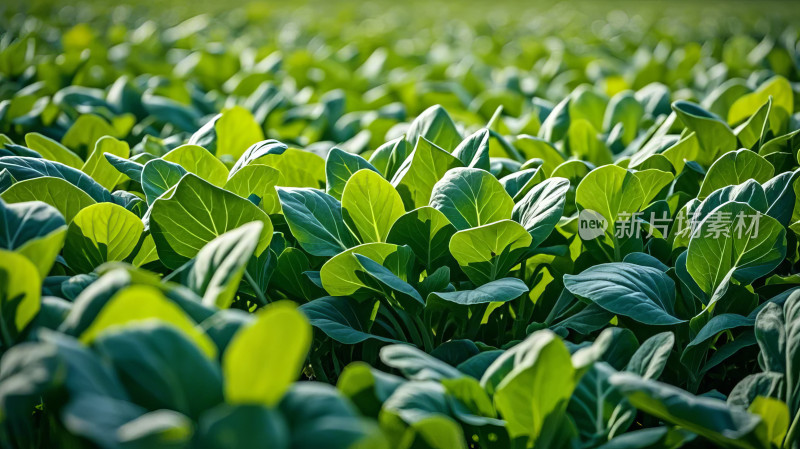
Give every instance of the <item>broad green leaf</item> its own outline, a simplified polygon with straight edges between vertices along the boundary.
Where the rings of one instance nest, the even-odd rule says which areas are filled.
[[[268,215],[248,200],[213,185],[190,173],[185,175],[176,186],[153,202],[150,209],[149,226],[161,260],[167,267],[176,268],[190,259],[195,257],[202,247],[215,238],[246,223],[258,220],[265,224],[255,253],[260,256],[272,240],[273,228]]]
[[[279,410],[291,430],[291,447],[304,448],[359,449],[390,449],[386,439],[376,425],[362,419],[355,407],[332,386],[321,382],[295,382],[280,401]],[[274,443],[257,447],[275,447]]]
[[[459,231],[451,237],[449,247],[451,253],[469,279],[478,286],[502,277],[517,263],[519,259],[528,249],[532,241],[531,236],[524,227],[511,220],[502,220],[497,222],[477,227]]]
[[[537,158],[542,160],[542,164],[541,168],[544,174],[548,177],[552,175],[555,168],[565,162],[564,156],[549,142],[538,137],[527,135],[519,135],[513,142],[514,146],[521,152],[526,160]]]
[[[790,417],[788,408],[785,403],[778,399],[761,396],[757,396],[748,409],[748,412],[760,416],[766,427],[766,439],[775,447],[782,447],[787,432],[790,424]]]
[[[64,249],[64,257],[68,265],[77,272],[84,273],[90,272],[103,263],[111,261],[121,261],[133,257],[133,252],[137,247],[144,231],[144,225],[139,217],[122,207],[111,203],[100,203],[83,208],[69,224]]]
[[[675,335],[671,332],[662,332],[647,339],[635,352],[627,364],[625,370],[639,375],[646,379],[658,379],[666,366],[670,354],[673,348],[675,341]]]
[[[546,239],[558,223],[563,213],[567,195],[570,186],[569,179],[555,177],[546,180],[536,185],[518,202],[514,206],[512,212],[512,218],[519,223],[528,231],[532,238],[531,246],[536,247]]]
[[[56,208],[68,224],[72,221],[79,211],[96,203],[87,193],[65,180],[55,177],[44,176],[17,182],[0,195],[5,202],[16,203],[32,201],[41,201]]]
[[[216,151],[217,156],[230,155],[237,160],[249,147],[257,142],[264,140],[264,135],[260,124],[257,123],[251,113],[247,110],[240,106],[234,106],[229,109],[223,111],[221,116],[215,121],[214,128],[217,136]]]
[[[179,165],[188,172],[193,173],[214,185],[220,187],[224,186],[228,177],[228,170],[222,162],[210,152],[201,146],[195,145],[181,145],[165,154],[162,158],[165,161],[174,163]]]
[[[293,235],[303,249],[310,254],[318,256],[333,256],[348,248],[355,246],[356,240],[347,228],[342,216],[341,204],[333,197],[319,190],[310,188],[288,188],[280,187],[277,189],[284,215]]]
[[[442,300],[462,305],[469,305],[486,303],[491,302],[507,302],[516,299],[529,291],[528,287],[522,280],[515,278],[503,278],[482,285],[473,290],[465,290],[449,292],[435,292],[430,295]]]
[[[465,167],[476,168],[488,171],[490,168],[489,149],[490,133],[488,129],[484,128],[467,137],[453,150],[452,155],[460,160]]]
[[[642,323],[650,325],[673,325],[685,321],[675,316],[675,285],[671,278],[661,270],[624,262],[595,265],[576,275],[564,274],[564,287],[574,295],[592,302],[614,314],[625,316]]]
[[[197,344],[180,329],[167,323],[154,322],[98,334],[92,345],[104,360],[111,364],[135,403],[151,409],[171,409],[196,419],[205,411],[222,401],[222,376],[216,361],[210,360]]]
[[[428,108],[413,121],[406,132],[406,141],[412,145],[417,144],[418,138],[423,138],[440,148],[450,153],[458,146],[462,139],[452,120],[445,109],[439,105],[435,105]]]
[[[311,327],[304,315],[290,302],[279,302],[271,305],[258,313],[256,320],[239,330],[223,353],[222,364],[226,402],[233,404],[259,404],[269,407],[276,405],[299,375],[311,345],[312,333]]]
[[[614,242],[614,247],[618,249],[618,238],[615,233],[619,222],[630,220],[634,214],[640,210],[643,204],[645,193],[637,176],[625,169],[615,165],[607,165],[593,170],[585,176],[576,189],[575,200],[579,210],[601,215],[608,223],[604,233],[605,240]]]
[[[605,111],[609,101],[608,98],[592,89],[591,86],[585,84],[578,87],[571,93],[568,108],[570,120],[570,126],[576,122],[583,120],[590,124],[593,128],[598,130],[602,128]]]
[[[780,108],[788,115],[794,114],[794,95],[792,87],[789,80],[779,75],[771,78],[762,84],[757,91],[739,97],[731,106],[728,112],[728,123],[735,124],[751,116],[765,103],[766,103],[771,96],[773,100],[773,107]]]
[[[371,170],[378,173],[377,169],[359,155],[349,153],[338,148],[334,147],[328,154],[325,162],[326,182],[326,192],[338,200],[342,200],[342,193],[349,179],[357,172],[363,169]]]
[[[728,152],[714,162],[707,173],[697,198],[703,199],[713,192],[723,187],[740,184],[751,178],[762,184],[771,179],[774,173],[774,168],[770,163],[753,151],[742,149],[741,150]]]
[[[407,142],[404,137],[399,137],[385,143],[376,149],[369,158],[369,163],[379,170],[386,179],[392,179],[399,168],[407,158],[412,150],[412,145]]]
[[[7,169],[17,182],[48,176],[60,178],[72,184],[86,193],[96,202],[113,202],[114,199],[110,192],[83,172],[60,163],[37,158],[11,156],[7,157],[0,157],[0,169]]]
[[[109,190],[113,190],[116,185],[123,179],[123,175],[110,164],[106,158],[105,152],[121,158],[126,159],[130,157],[130,149],[127,142],[120,141],[110,136],[105,136],[97,140],[93,150],[89,155],[85,163],[82,168],[82,171],[91,177],[98,183]]]
[[[610,380],[613,385],[622,392],[635,407],[658,418],[687,429],[716,443],[730,447],[745,448],[764,448],[764,442],[760,441],[757,435],[758,429],[762,421],[759,417],[739,409],[728,407],[725,402],[717,399],[692,395],[674,386],[642,378],[630,373],[619,373],[613,375]]]
[[[287,146],[279,141],[273,139],[269,139],[254,144],[247,148],[243,154],[239,157],[229,173],[229,179],[240,169],[244,167],[258,162],[269,155],[278,155],[287,151]]]
[[[342,195],[342,204],[344,220],[357,236],[362,243],[377,242],[385,242],[393,225],[399,217],[404,214],[403,201],[393,186],[378,173],[368,169],[361,169],[351,176],[344,187]]]
[[[289,247],[283,250],[278,257],[277,265],[273,276],[271,286],[289,294],[293,298],[297,298],[307,301],[317,298],[325,294],[323,290],[312,282],[305,272],[311,271],[310,262],[305,252],[298,248]]]
[[[63,245],[66,232],[66,222],[57,209],[39,201],[7,204],[0,199],[0,248],[15,251],[27,257],[36,266],[41,279],[45,278],[48,274]]]
[[[391,182],[400,194],[406,209],[409,210],[428,205],[434,185],[452,168],[462,166],[461,162],[446,151],[438,147],[421,136],[412,152],[398,169]]]
[[[73,168],[80,169],[84,166],[84,161],[69,149],[57,141],[36,132],[30,132],[25,135],[26,146],[40,154],[43,158],[62,163]]]
[[[278,170],[280,175],[277,185],[283,187],[302,187],[324,189],[326,180],[325,169],[325,160],[316,154],[306,151],[290,148],[279,154],[273,153],[268,154],[257,159],[257,163],[270,166]],[[235,173],[232,169],[231,174]]]
[[[344,297],[324,296],[302,305],[299,308],[306,316],[312,325],[337,342],[349,345],[357,344],[370,339],[391,343],[402,343],[399,341],[370,333],[371,316],[373,309],[368,307],[352,298]]]
[[[678,117],[685,125],[690,130],[694,132],[702,149],[706,152],[710,160],[714,160],[718,156],[725,153],[736,150],[737,140],[727,123],[713,113],[707,111],[697,104],[681,100],[672,103],[672,108],[676,113]]]
[[[282,413],[275,408],[254,404],[229,404],[224,402],[202,414],[197,426],[195,440],[198,449],[225,449],[231,447],[249,446],[279,449],[288,449],[290,445],[290,430]]]
[[[260,221],[254,221],[227,232],[209,242],[198,252],[196,257],[191,261],[183,283],[203,298],[203,303],[209,306],[215,306],[223,309],[229,307],[233,300],[241,280],[258,244],[265,224]]]
[[[500,179],[501,184],[505,190],[513,199],[515,203],[520,201],[533,187],[545,180],[545,175],[541,168],[532,168],[524,169],[508,175]]]
[[[430,200],[430,206],[442,212],[455,227],[460,230],[471,228],[510,218],[514,207],[514,202],[497,179],[487,171],[475,168],[463,168],[459,167],[449,170],[433,187]]]
[[[80,335],[80,341],[86,344],[90,344],[103,334],[116,330],[123,326],[134,326],[153,321],[161,321],[179,329],[195,343],[208,358],[212,359],[216,358],[217,349],[211,339],[196,328],[196,325],[182,309],[155,287],[147,285],[133,285],[122,289],[115,293],[102,308],[88,327]]]
[[[280,174],[277,169],[264,165],[255,164],[245,166],[238,170],[224,183],[224,189],[244,198],[248,198],[252,195],[256,195],[260,200],[258,206],[268,214],[275,214],[281,212],[281,206],[277,191],[275,187],[279,180]]]
[[[41,306],[41,286],[42,280],[35,266],[23,255],[10,251],[0,249],[0,306],[2,310],[2,332],[0,336],[3,346],[7,348],[12,345],[28,324],[32,321],[39,311]]]
[[[711,295],[731,272],[734,279],[746,285],[769,273],[782,261],[786,253],[786,231],[776,219],[760,213],[745,203],[729,202],[718,207],[711,212],[700,223],[696,232],[689,242],[687,257],[687,269],[704,293]]]
[[[567,133],[568,145],[571,154],[577,158],[588,161],[598,166],[613,163],[612,153],[603,141],[599,138],[599,134],[596,128],[588,121],[584,119],[572,119]]]
[[[105,136],[122,137],[118,135],[117,131],[104,119],[94,114],[82,114],[74,121],[62,139],[63,145],[72,150],[78,155],[87,158],[90,152],[94,150],[98,140]]]
[[[670,173],[655,169],[643,170],[635,171],[634,174],[640,182],[641,189],[644,193],[644,198],[642,202],[643,207],[651,203],[656,197],[661,190],[672,182],[675,177]]]
[[[449,251],[449,245],[450,239],[457,230],[440,211],[429,206],[424,206],[406,213],[395,221],[389,233],[387,241],[394,244],[410,246],[419,262],[426,267],[434,267],[446,265],[452,260]]]
[[[527,436],[530,441],[536,441],[544,434],[556,431],[555,427],[565,415],[567,403],[576,386],[575,372],[570,355],[564,343],[549,331],[540,331],[533,334],[515,348],[516,352],[507,351],[513,362],[502,357],[494,362],[488,369],[481,382],[485,388],[489,382],[500,381],[492,386],[495,405],[507,424],[507,428],[511,437]],[[499,377],[507,363],[511,363],[510,371]]]
[[[156,199],[176,185],[187,172],[180,165],[160,159],[155,159],[145,163],[141,176],[141,182],[148,204],[152,204]]]
[[[389,269],[394,274],[404,281],[408,281],[408,272],[414,256],[409,248],[387,243],[366,243],[346,250],[329,259],[322,267],[320,271],[321,282],[325,290],[332,296],[349,296],[366,287],[359,273],[365,271],[354,254],[358,254],[378,263]]]

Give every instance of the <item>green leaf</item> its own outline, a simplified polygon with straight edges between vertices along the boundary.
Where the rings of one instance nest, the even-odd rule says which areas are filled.
[[[369,158],[369,162],[387,179],[392,179],[399,168],[407,158],[413,148],[402,136],[383,144],[375,150]]]
[[[668,185],[673,181],[674,177],[671,173],[666,172],[656,169],[649,169],[645,170],[634,171],[634,175],[639,179],[641,188],[644,193],[644,198],[642,202],[643,207],[650,204],[653,199],[655,199],[662,189]]]
[[[192,173],[214,185],[220,187],[224,186],[228,177],[228,170],[222,162],[209,151],[202,147],[197,145],[181,145],[170,151],[162,157],[163,161],[171,162],[181,166],[186,171]]]
[[[310,254],[317,256],[333,256],[356,245],[356,240],[347,228],[342,216],[341,204],[333,197],[319,190],[310,188],[290,188],[280,187],[277,189],[284,215],[293,235],[303,249]]]
[[[15,251],[25,256],[34,263],[41,278],[45,278],[50,270],[63,245],[67,228],[65,220],[55,208],[39,201],[8,204],[0,200],[0,248]]]
[[[86,207],[78,213],[68,227],[66,239],[64,246],[64,257],[68,265],[78,273],[89,273],[104,262],[125,260],[132,256],[139,243],[144,230],[144,224],[136,215],[122,207],[111,203],[101,203]]]
[[[184,176],[176,186],[153,202],[150,209],[149,226],[161,260],[168,267],[176,268],[190,259],[195,257],[202,247],[215,238],[246,223],[258,220],[265,224],[255,252],[257,256],[262,254],[272,240],[273,228],[270,219],[263,211],[249,201],[225,190],[218,188],[190,173]]]
[[[785,403],[778,399],[771,398],[762,396],[758,396],[751,404],[747,411],[761,417],[766,429],[766,440],[771,443],[774,447],[782,447],[790,422],[789,410]]]
[[[570,183],[568,179],[555,177],[546,180],[536,185],[513,207],[512,218],[519,223],[528,231],[532,238],[531,247],[537,247],[547,238],[558,223],[562,216]]]
[[[410,246],[420,264],[426,267],[435,267],[449,264],[452,260],[449,250],[449,243],[452,236],[457,230],[447,219],[443,213],[429,206],[424,206],[406,213],[395,221],[389,233],[387,241],[398,245],[406,245]]]
[[[227,232],[209,242],[198,252],[196,257],[191,261],[185,276],[184,284],[202,297],[204,304],[225,309],[232,303],[240,282],[259,242],[264,226],[262,221],[254,221]]]
[[[475,168],[488,171],[490,168],[489,149],[490,133],[488,129],[484,128],[479,130],[467,137],[453,150],[452,155],[460,160],[465,167]]]
[[[240,106],[235,106],[226,109],[216,121],[214,127],[217,136],[216,151],[217,156],[229,155],[237,159],[252,145],[260,141],[264,140],[264,135],[260,124],[256,122],[252,114],[247,110]]]
[[[630,373],[616,373],[610,379],[611,384],[621,391],[635,407],[658,418],[696,433],[718,444],[729,447],[761,449],[767,446],[758,439],[757,432],[762,421],[759,417],[741,410],[729,407],[722,400],[706,397],[694,396],[676,387],[651,380],[647,380]]]
[[[49,161],[37,158],[11,156],[7,157],[0,157],[0,169],[4,169],[8,170],[17,182],[48,176],[62,179],[87,193],[95,202],[113,202],[113,197],[110,192],[87,175],[79,170],[70,167],[57,162]]]
[[[377,169],[359,155],[349,153],[338,148],[334,147],[328,154],[325,162],[326,182],[326,192],[338,200],[342,200],[342,193],[350,177],[360,170],[365,169],[379,173]]]
[[[76,169],[83,167],[84,162],[81,158],[66,147],[58,142],[50,138],[36,132],[30,132],[25,135],[26,146],[40,154],[43,158],[61,163]]]
[[[229,179],[240,169],[246,166],[260,162],[266,159],[268,155],[279,155],[287,151],[287,146],[279,141],[273,139],[269,139],[254,144],[247,148],[243,154],[239,157],[234,165],[231,169],[229,175]]]
[[[734,279],[746,285],[771,272],[783,259],[786,253],[786,230],[773,218],[762,214],[745,203],[729,202],[716,208],[700,222],[698,229],[689,242],[686,265],[688,272],[706,294],[712,295],[731,272]]]
[[[531,235],[519,224],[510,220],[503,220],[497,222],[470,229],[459,231],[452,236],[449,246],[451,253],[471,281],[478,286],[502,277],[517,263],[519,259],[528,249],[532,241]]]
[[[109,153],[105,153],[104,156],[106,160],[112,167],[123,175],[138,183],[141,179],[141,175],[144,165],[131,159],[122,158]]]
[[[225,189],[241,197],[247,198],[255,194],[260,200],[258,206],[268,214],[275,214],[281,212],[281,206],[276,187],[280,174],[277,169],[265,165],[255,164],[245,166],[235,172],[224,184]]]
[[[196,419],[206,410],[222,401],[222,377],[218,365],[206,356],[191,338],[172,325],[158,322],[151,322],[142,325],[106,332],[98,336],[93,343],[93,348],[114,368],[134,402],[150,410],[169,409],[177,411]]]
[[[311,188],[324,189],[326,180],[325,169],[325,162],[319,155],[306,151],[289,148],[280,154],[270,153],[257,159],[258,163],[270,166],[278,170],[280,175],[277,185],[283,187]],[[233,175],[234,170],[230,171]]]
[[[63,145],[73,150],[80,156],[86,157],[95,147],[98,140],[105,136],[122,137],[117,135],[117,131],[104,119],[94,114],[82,114],[74,121],[62,139]]]
[[[223,403],[205,412],[197,424],[196,442],[198,449],[224,449],[252,445],[256,447],[267,447],[277,449],[288,449],[290,445],[290,430],[282,413],[276,409],[254,404],[231,404]]]
[[[152,204],[156,199],[176,185],[187,172],[180,165],[160,159],[155,159],[145,163],[141,176],[141,182],[148,204]]]
[[[2,310],[2,323],[0,339],[4,348],[10,347],[26,327],[37,315],[41,306],[41,278],[36,267],[23,255],[10,251],[0,249],[0,306]]]
[[[406,132],[406,141],[412,145],[417,144],[418,138],[423,138],[440,148],[450,153],[458,146],[462,139],[452,120],[446,111],[439,105],[435,105],[428,108],[413,121]]]
[[[585,176],[576,189],[575,200],[580,210],[587,210],[599,214],[606,220],[608,225],[605,231],[605,239],[615,243],[614,247],[618,247],[618,239],[615,234],[618,222],[631,218],[633,214],[639,211],[645,198],[645,193],[637,176],[626,169],[613,165],[607,165],[593,170]]]
[[[662,332],[649,338],[638,348],[629,361],[625,370],[639,375],[646,379],[658,379],[666,366],[670,354],[675,342],[675,335],[671,332]]]
[[[120,158],[127,159],[130,155],[130,150],[127,142],[120,141],[110,136],[105,136],[97,140],[93,150],[90,154],[82,168],[82,171],[91,177],[98,183],[108,190],[112,190],[123,178],[122,174],[117,171],[109,162],[105,157],[105,153],[111,154]]]
[[[446,151],[422,137],[417,142],[415,148],[398,169],[391,182],[400,194],[406,209],[409,210],[428,205],[434,185],[442,178],[449,169],[461,166],[461,162]]]
[[[706,175],[698,195],[698,199],[704,199],[711,193],[723,187],[740,184],[752,178],[762,184],[768,181],[773,176],[774,168],[770,163],[753,151],[742,149],[741,150],[728,152],[714,162]]]
[[[346,250],[329,259],[321,268],[320,275],[323,287],[331,296],[350,296],[363,288],[367,287],[359,273],[363,272],[364,268],[354,254],[363,256],[387,268],[402,281],[408,281],[408,276],[413,259],[413,255],[410,248],[387,243],[366,243]]]
[[[680,119],[690,131],[695,132],[701,148],[707,153],[708,160],[715,160],[717,156],[736,150],[737,144],[737,140],[727,123],[713,113],[707,111],[697,104],[686,101],[680,100],[672,103],[672,108]]]
[[[761,84],[757,91],[739,97],[731,106],[728,112],[728,123],[735,124],[751,116],[765,103],[766,103],[771,96],[773,100],[773,107],[782,109],[788,115],[794,114],[794,96],[791,84],[786,78],[779,75],[773,77]]]
[[[117,291],[105,304],[91,323],[80,335],[80,341],[86,344],[90,344],[104,334],[117,331],[123,327],[137,326],[154,321],[161,321],[177,328],[193,341],[196,346],[210,359],[216,359],[217,349],[211,339],[196,328],[196,323],[177,305],[156,288],[148,285],[133,285]]]
[[[325,296],[309,302],[300,306],[299,310],[305,314],[312,326],[320,330],[330,338],[342,344],[353,345],[372,339],[389,343],[401,343],[400,341],[372,334],[369,330],[370,320],[373,308],[364,307],[364,304],[359,302],[352,298],[344,297]]]
[[[278,302],[257,313],[257,319],[239,330],[228,346],[222,357],[222,365],[224,380],[224,390],[226,402],[233,404],[258,404],[270,407],[276,405],[299,375],[311,344],[312,333],[310,324],[291,302]]]
[[[501,303],[513,300],[528,292],[529,288],[522,280],[515,278],[503,278],[482,285],[473,290],[465,290],[450,292],[435,292],[430,294],[438,299],[462,305],[469,305],[493,302],[497,302]]]
[[[564,343],[549,331],[539,331],[530,335],[527,339],[499,358],[492,364],[482,378],[481,383],[493,395],[496,408],[507,423],[508,432],[511,437],[527,436],[530,441],[535,441],[557,431],[557,424],[565,417],[567,403],[576,386],[576,378],[570,355]],[[547,438],[542,438],[541,443],[546,443]]]
[[[471,228],[510,218],[514,206],[514,202],[497,179],[488,172],[480,169],[459,167],[450,170],[434,185],[430,200],[430,206],[442,212],[455,227],[460,230]]]
[[[629,317],[639,322],[650,325],[674,325],[685,321],[675,316],[675,285],[671,278],[661,270],[624,262],[595,265],[576,275],[564,274],[564,286],[575,296],[586,299],[615,314]]]
[[[16,203],[32,201],[41,201],[56,208],[63,217],[67,223],[71,222],[80,210],[96,203],[87,193],[65,180],[60,178],[46,176],[26,180],[15,183],[0,195],[5,202]]]
[[[404,214],[403,201],[393,186],[378,173],[368,169],[361,169],[349,178],[343,190],[342,197],[342,206],[345,221],[358,237],[362,243],[379,242],[385,242],[393,225],[398,218]]]
[[[594,126],[588,121],[584,119],[572,119],[567,133],[568,143],[568,147],[572,155],[580,159],[588,161],[596,165],[612,164],[613,160],[612,153],[605,143],[598,136],[598,132]]]

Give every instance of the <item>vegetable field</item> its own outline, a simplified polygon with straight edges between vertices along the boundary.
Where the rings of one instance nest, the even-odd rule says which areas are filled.
[[[550,5],[400,2],[269,4],[143,0],[140,4],[23,2],[0,5],[0,447],[18,449],[446,449],[675,448],[800,449],[800,14],[794,2],[581,2]]]

